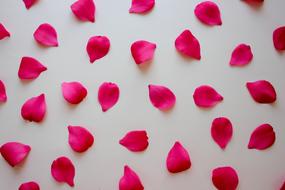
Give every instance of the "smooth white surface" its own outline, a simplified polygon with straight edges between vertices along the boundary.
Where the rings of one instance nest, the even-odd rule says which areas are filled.
[[[140,176],[146,190],[181,190],[190,189],[203,190],[214,189],[211,180],[211,170],[219,166],[230,165],[236,169],[240,179],[239,190],[278,190],[285,179],[285,116],[285,82],[284,78],[285,64],[285,54],[276,52],[272,43],[272,32],[277,26],[285,25],[284,18],[285,0],[265,1],[262,7],[254,9],[241,1],[215,1],[220,7],[223,23],[222,27],[207,27],[198,21],[192,11],[199,0],[157,0],[154,8],[149,14],[143,15],[128,14],[131,0],[96,0],[96,23],[82,23],[76,20],[70,9],[73,0],[42,0],[28,11],[21,0],[0,0],[0,20],[11,33],[11,38],[0,41],[0,79],[5,82],[8,95],[8,102],[0,105],[0,144],[10,141],[18,141],[31,145],[32,149],[28,158],[22,166],[13,168],[0,158],[0,190],[15,190],[24,181],[35,180],[40,184],[42,189],[71,189],[68,185],[55,182],[50,174],[50,165],[53,160],[62,155],[68,156],[73,162],[76,168],[75,189],[84,190],[111,190],[118,189],[118,182],[123,173],[123,167],[126,163]],[[168,173],[165,166],[166,155],[177,139],[189,150],[192,166],[190,170],[174,175]],[[158,84],[168,86],[177,95],[177,102],[173,110],[167,113],[160,112],[151,105],[148,96],[147,84]],[[245,88],[245,82],[261,79],[269,80],[276,88],[278,99],[275,105],[261,105],[254,102]],[[174,46],[174,39],[185,29],[189,29],[200,40],[202,61],[186,60],[177,53]],[[83,125],[95,135],[95,144],[90,150],[82,154],[73,153],[67,142],[68,135],[67,125]],[[45,92],[47,103],[47,115],[41,124],[26,122],[20,117],[20,109],[25,100]],[[251,133],[260,123],[271,123],[277,135],[276,143],[269,149],[264,151],[247,150],[247,144]],[[234,129],[233,137],[226,150],[222,152],[210,137],[210,126],[213,119],[219,116],[226,116],[231,119]],[[139,69],[132,59],[129,48],[131,43],[140,39],[148,40],[157,44],[154,61],[147,69]],[[213,109],[207,111],[197,108],[194,104],[192,97],[194,89],[201,84],[209,84],[224,96],[224,101]],[[146,129],[149,135],[150,145],[146,151],[138,154],[130,152],[118,144],[119,140],[128,130]],[[17,76],[18,67],[22,56],[33,56],[47,66],[48,70],[37,79],[30,82],[21,82]],[[121,92],[119,101],[110,111],[103,113],[96,99],[99,85],[106,81],[118,83]],[[62,81],[81,81],[88,89],[88,96],[79,106],[71,106],[62,98],[60,86]],[[85,49],[88,38],[94,35],[105,35],[110,38],[111,46],[109,54],[91,65]],[[33,40],[33,33],[40,23],[49,23],[56,28],[60,44],[58,48],[42,48]],[[231,68],[228,64],[232,50],[238,43],[249,43],[255,56],[251,64],[242,68]]]

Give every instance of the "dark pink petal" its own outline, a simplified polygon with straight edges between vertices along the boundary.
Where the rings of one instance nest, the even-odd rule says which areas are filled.
[[[105,56],[109,51],[110,47],[110,43],[109,39],[105,36],[92,36],[88,41],[86,48],[88,55],[89,55],[90,63],[92,63],[101,58]]]
[[[166,163],[168,171],[172,173],[176,173],[184,171],[190,168],[191,167],[191,163],[189,154],[185,148],[179,143],[181,142],[176,141],[174,145],[171,149],[168,154]]]
[[[40,186],[35,182],[33,181],[29,181],[31,182],[28,182],[21,184],[18,190],[40,190]]]
[[[203,23],[207,25],[213,26],[214,25],[222,25],[222,22],[219,7],[213,2],[209,1],[206,1],[199,3],[195,8],[194,12],[197,18]]]
[[[149,97],[151,102],[153,106],[163,111],[163,110],[167,110],[172,108],[175,104],[176,100],[176,97],[172,91],[168,88],[164,86],[156,85],[148,85],[149,91]]]
[[[124,168],[124,174],[120,180],[119,183],[119,190],[144,190],[144,187],[139,177],[130,167],[126,165]]]
[[[121,145],[125,147],[129,150],[135,152],[143,151],[147,148],[149,143],[148,142],[148,138],[147,134],[145,130],[141,131],[131,131],[126,134],[119,142]]]
[[[21,163],[28,155],[31,150],[31,147],[28,145],[23,144],[18,142],[9,142],[7,143],[6,143],[0,147],[1,154],[6,161],[13,167]]]
[[[274,30],[273,35],[273,40],[274,46],[276,50],[285,50],[285,26],[281,26],[283,27],[280,27]]]
[[[31,8],[38,0],[23,0],[24,3],[26,8],[27,9]]]
[[[49,24],[47,23],[43,23],[45,24],[41,24],[36,30],[33,35],[36,41],[40,44],[45,46],[49,46],[56,47],[58,46],[57,33],[55,29]]]
[[[81,83],[77,82],[63,82],[61,86],[62,90],[62,92],[64,99],[68,102],[72,104],[79,104],[87,95],[87,90]]]
[[[232,125],[229,119],[224,117],[218,117],[220,118],[215,118],[212,123],[211,130],[211,135],[215,142],[223,149],[225,149],[228,143],[232,137],[233,129],[232,130]]]
[[[5,85],[1,79],[0,82],[0,102],[6,102],[7,100],[6,90]]]
[[[1,22],[0,24],[0,40],[4,39],[6,37],[10,37],[10,34]]]
[[[156,50],[156,44],[147,41],[141,40],[134,42],[131,46],[131,53],[136,63],[137,64],[141,64],[149,61],[153,59],[155,48]]]
[[[153,8],[155,4],[155,0],[132,0],[131,8],[129,9],[129,13],[139,13],[137,14],[145,13],[149,11]]]
[[[42,72],[47,70],[48,69],[37,60],[31,57],[22,57],[20,65],[18,72],[18,77],[21,79],[36,79]]]
[[[28,99],[23,105],[21,109],[21,114],[24,120],[38,122],[42,121],[44,117],[46,112],[46,107],[45,96],[46,95],[42,94],[41,95]]]
[[[219,190],[233,190],[237,189],[238,183],[239,183],[239,179],[237,174],[235,170],[231,167],[227,166],[223,167],[221,167],[215,168],[212,172],[212,181],[215,187]]]
[[[259,81],[251,82],[247,82],[246,85],[249,92],[252,97],[256,102],[264,104],[267,104],[275,102],[277,97],[276,92],[272,84],[269,82],[265,80],[257,80]]]
[[[119,87],[114,83],[108,82],[104,82],[99,88],[98,96],[98,100],[101,106],[103,112],[105,112],[115,105],[117,102],[119,98]]]
[[[74,151],[79,152],[84,152],[88,149],[93,145],[94,139],[93,135],[86,129],[82,127],[78,126],[68,126],[68,130],[69,134],[68,140],[69,144]]]
[[[195,104],[199,107],[208,108],[215,106],[218,103],[223,100],[223,98],[215,89],[210,86],[206,85],[203,85],[195,89],[193,96]]]
[[[230,64],[232,66],[243,66],[249,64],[252,59],[253,59],[253,55],[250,46],[245,44],[239,44],[233,51],[231,55]]]
[[[285,190],[285,181],[280,189],[281,190]]]
[[[198,40],[193,35],[190,31],[191,30],[185,30],[176,38],[175,42],[175,46],[178,51],[184,55],[191,57],[195,59],[200,60],[201,58],[200,49],[200,45]]]
[[[70,159],[64,156],[62,156],[53,161],[53,162],[51,166],[51,173],[54,179],[58,182],[64,182],[68,184],[69,184],[72,188],[74,185],[75,167],[74,166]]]
[[[71,5],[71,9],[74,14],[78,19],[82,21],[86,21],[95,22],[95,10],[96,8],[94,3],[93,0],[78,0]]]
[[[274,144],[275,140],[275,133],[271,125],[267,124],[262,124],[253,131],[250,138],[248,145],[248,148],[251,149],[263,150],[268,148]]]

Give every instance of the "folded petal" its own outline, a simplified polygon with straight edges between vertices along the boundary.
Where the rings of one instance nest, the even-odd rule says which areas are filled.
[[[48,69],[37,60],[31,57],[22,57],[20,65],[18,72],[18,77],[21,79],[36,79],[42,72],[47,70]]]
[[[93,0],[78,0],[71,5],[71,9],[73,13],[78,19],[82,21],[86,21],[95,22],[95,12],[96,8]]]
[[[109,82],[105,82],[99,87],[98,96],[98,100],[101,106],[103,112],[105,112],[115,105],[117,102],[119,98],[119,87],[114,83]]]
[[[3,157],[8,163],[10,165],[13,167],[21,163],[28,155],[31,150],[31,147],[28,145],[23,144],[18,142],[8,142],[1,146],[0,149],[1,154]]]
[[[141,64],[149,61],[153,59],[154,53],[156,48],[156,44],[147,41],[141,40],[134,42],[131,46],[131,52],[132,56],[137,64]]]
[[[0,24],[0,40],[4,39],[6,37],[10,37],[10,34],[1,22]]]
[[[92,146],[94,142],[94,138],[92,134],[86,129],[82,127],[78,126],[68,126],[68,130],[69,134],[68,141],[70,146],[74,151],[79,152],[84,152]]]
[[[232,125],[229,119],[224,117],[218,117],[220,118],[215,118],[212,123],[211,130],[211,135],[214,141],[223,149],[225,149],[228,143],[232,137],[233,129],[232,130]]]
[[[149,97],[151,102],[153,106],[163,111],[163,110],[167,110],[172,108],[175,104],[176,100],[176,97],[172,91],[168,88],[164,86],[158,85],[150,85],[152,84],[148,85],[149,91]]]
[[[233,51],[231,55],[230,64],[232,66],[243,66],[249,64],[252,59],[253,59],[253,55],[250,46],[245,44],[239,44]]]
[[[42,94],[41,95],[28,99],[23,105],[21,109],[21,114],[24,120],[38,122],[42,121],[44,117],[46,112],[46,107],[45,96],[46,95]]]
[[[47,23],[43,23],[45,24],[41,24],[36,30],[33,35],[36,41],[40,44],[44,46],[58,47],[57,33],[55,29],[49,24]]]
[[[195,104],[199,107],[208,108],[215,106],[215,105],[223,100],[223,98],[215,89],[210,86],[206,85],[203,85],[195,89],[193,96]]]
[[[131,131],[126,134],[119,142],[121,145],[125,147],[129,150],[135,152],[143,151],[147,148],[149,143],[148,144],[148,139],[147,132],[144,130],[140,131]]]
[[[283,27],[280,27],[274,30],[273,35],[273,43],[276,50],[285,50],[285,26],[281,26]]]
[[[197,18],[203,23],[207,25],[213,26],[214,25],[222,25],[222,22],[219,7],[213,2],[209,1],[206,1],[199,3],[195,8],[194,12]]]
[[[0,102],[6,102],[7,101],[6,88],[4,83],[1,79],[0,82]]]
[[[64,182],[71,186],[72,187],[74,186],[75,168],[73,164],[70,159],[64,156],[62,156],[53,161],[52,165],[51,166],[51,173],[54,179],[58,182]]]
[[[275,140],[275,133],[272,126],[269,124],[262,124],[253,131],[250,138],[248,145],[248,149],[252,149],[263,150],[268,148],[274,144]]]
[[[272,84],[269,82],[265,80],[259,80],[257,81],[251,82],[247,82],[246,85],[249,92],[252,97],[256,102],[264,104],[267,104],[275,102],[277,98],[276,92]]]
[[[62,90],[62,92],[64,99],[68,102],[72,104],[79,104],[87,95],[87,90],[81,83],[77,82],[63,82],[61,86]]]
[[[155,4],[155,0],[132,0],[131,8],[129,9],[129,13],[136,13],[140,14],[145,13],[149,11],[153,8]]]
[[[25,5],[26,9],[30,9],[38,0],[23,0],[23,1]]]
[[[237,189],[238,183],[239,183],[239,179],[237,174],[235,170],[232,167],[228,166],[224,166],[226,167],[221,167],[215,168],[212,172],[212,181],[215,187],[219,190],[233,190]]]
[[[29,181],[31,182],[26,182],[21,184],[18,190],[40,190],[40,186],[38,185],[39,184],[33,181]]]
[[[144,187],[139,177],[129,166],[125,165],[124,168],[124,174],[121,178],[119,182],[119,190],[144,190]]]

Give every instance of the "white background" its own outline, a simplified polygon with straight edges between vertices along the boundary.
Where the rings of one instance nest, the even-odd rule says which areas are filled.
[[[23,165],[15,168],[10,167],[4,159],[0,158],[0,190],[15,190],[23,182],[33,180],[37,181],[43,189],[70,189],[69,185],[56,183],[50,175],[50,166],[53,160],[62,155],[69,157],[76,167],[75,189],[86,190],[111,190],[118,189],[118,182],[123,173],[123,167],[126,163],[138,174],[147,190],[179,190],[190,189],[203,190],[214,189],[211,180],[211,170],[219,166],[230,165],[236,169],[240,179],[239,190],[278,190],[285,179],[285,116],[285,83],[284,79],[285,63],[285,54],[275,51],[272,41],[272,33],[274,29],[285,24],[284,0],[265,1],[261,7],[254,8],[241,1],[215,1],[220,7],[223,23],[221,27],[207,27],[198,21],[192,11],[199,0],[157,0],[154,8],[149,14],[143,15],[128,14],[131,0],[96,0],[96,23],[82,23],[75,18],[70,9],[73,0],[41,0],[28,11],[21,0],[0,0],[0,20],[11,33],[11,38],[0,41],[0,79],[5,82],[9,101],[0,105],[0,144],[10,141],[18,141],[29,145],[33,148]],[[190,153],[192,167],[188,171],[173,175],[168,173],[165,166],[166,155],[176,140],[180,141]],[[200,42],[202,57],[201,61],[184,59],[175,51],[174,40],[184,29],[190,29]],[[167,113],[160,112],[152,106],[148,97],[148,84],[156,84],[168,86],[176,95],[177,101],[173,110]],[[255,103],[250,96],[245,86],[246,81],[268,80],[275,86],[278,96],[277,102],[273,105],[263,105]],[[95,135],[95,145],[83,154],[74,153],[69,146],[67,129],[67,125],[80,125],[89,129]],[[231,119],[234,129],[233,138],[224,152],[211,140],[210,129],[212,119],[220,116],[225,116]],[[247,145],[251,132],[261,123],[270,123],[274,128],[277,139],[272,147],[264,151],[248,150]],[[41,94],[46,93],[47,113],[43,122],[39,124],[24,121],[20,115],[21,106],[29,98]],[[224,101],[211,110],[201,110],[194,105],[192,95],[195,88],[203,84],[210,84],[224,97]],[[139,38],[157,43],[154,61],[147,67],[140,70],[130,55],[130,45]],[[117,142],[128,130],[144,129],[148,132],[150,145],[144,153],[131,153]],[[18,67],[22,56],[33,56],[49,68],[39,78],[30,82],[21,82],[17,76]],[[99,85],[106,81],[118,83],[121,92],[119,101],[110,111],[103,113],[96,99]],[[92,35],[107,35],[111,42],[111,49],[108,55],[91,65],[84,46]],[[88,88],[88,96],[79,106],[71,106],[63,99],[60,86],[63,81],[79,81]],[[59,48],[41,48],[33,38],[33,33],[38,26],[46,22],[54,26],[58,34]],[[232,49],[239,43],[251,44],[254,58],[250,65],[242,68],[231,68],[228,63]]]

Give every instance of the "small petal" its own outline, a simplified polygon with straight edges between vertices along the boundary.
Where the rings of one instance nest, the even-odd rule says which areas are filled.
[[[259,81],[251,82],[247,82],[246,85],[249,92],[252,97],[256,102],[264,104],[267,104],[275,102],[277,98],[276,92],[272,84],[269,82],[265,80],[257,80]]]
[[[239,44],[233,51],[231,55],[230,64],[232,66],[243,66],[249,64],[252,59],[253,59],[253,55],[250,46],[245,44]]]
[[[145,13],[149,11],[153,8],[155,4],[155,0],[132,0],[131,8],[129,9],[129,13],[135,13],[140,14]]]
[[[224,117],[218,117],[220,118],[215,118],[212,123],[211,131],[211,135],[214,141],[223,149],[225,149],[228,143],[232,137],[233,129],[232,130],[232,125],[229,119]]]
[[[9,142],[7,143],[6,143],[0,147],[1,154],[6,161],[13,167],[23,162],[28,155],[31,150],[31,147],[28,145],[23,144],[18,142]]]
[[[48,69],[37,60],[31,57],[22,57],[20,65],[18,72],[18,77],[21,79],[36,79],[42,72],[47,70]]]
[[[1,79],[0,82],[0,102],[6,102],[7,101],[6,88],[4,83]]]
[[[68,184],[69,184],[72,188],[74,185],[75,167],[74,166],[70,159],[64,156],[62,156],[53,161],[53,162],[51,166],[51,173],[54,179],[58,182],[64,182]]]
[[[252,149],[263,150],[268,148],[274,144],[275,140],[275,133],[271,125],[267,124],[262,124],[253,131],[250,138],[248,145],[248,149]]]
[[[119,190],[144,190],[144,186],[143,186],[139,177],[130,167],[126,165],[124,168],[124,174],[120,180],[119,183]]]
[[[206,85],[203,85],[195,89],[195,91],[193,95],[194,100],[195,104],[199,107],[208,108],[215,106],[215,105],[223,100],[223,98],[215,89],[210,86]]]
[[[232,167],[228,166],[224,166],[226,167],[221,167],[215,168],[212,172],[212,181],[215,187],[219,190],[233,190],[237,189],[238,183],[239,183],[239,179],[237,174],[235,170]]]
[[[64,99],[68,102],[72,104],[79,104],[87,95],[87,90],[81,83],[77,82],[63,82],[61,86],[62,90],[62,92]]]
[[[285,50],[285,26],[281,26],[283,27],[280,27],[274,30],[273,35],[273,40],[274,46],[276,50]]]
[[[43,23],[45,24],[41,24],[36,30],[33,35],[36,41],[40,44],[46,46],[56,47],[58,46],[57,33],[55,29],[49,24],[47,23]]]
[[[153,58],[156,47],[156,44],[147,41],[141,40],[134,42],[131,46],[131,51],[132,57],[133,57],[135,61],[138,65],[152,60]]]
[[[172,91],[168,88],[164,86],[156,85],[148,85],[149,91],[149,97],[151,102],[153,106],[163,111],[163,110],[167,110],[172,108],[175,104],[176,100],[176,97]]]
[[[95,12],[96,8],[93,0],[78,0],[71,5],[71,9],[73,13],[78,19],[82,21],[86,21],[95,22]]]
[[[21,114],[24,120],[38,122],[42,121],[44,117],[46,112],[46,107],[45,96],[46,95],[42,94],[41,95],[28,99],[23,105],[21,109]]]
[[[69,134],[68,140],[69,144],[74,151],[79,152],[84,152],[92,146],[94,142],[94,138],[92,134],[86,129],[82,127],[78,126],[68,126],[68,130]]]
[[[125,147],[129,150],[135,152],[143,151],[147,148],[149,143],[148,142],[148,138],[147,134],[145,130],[141,131],[131,131],[126,134],[119,142],[121,145]]]
[[[105,36],[92,36],[88,41],[86,48],[88,54],[90,59],[90,63],[92,63],[101,58],[105,56],[106,56],[109,51],[110,47],[110,43],[109,39]]]
[[[179,143],[181,142],[176,141],[174,145],[171,149],[168,154],[166,163],[168,171],[172,173],[176,173],[184,171],[190,168],[191,167],[191,163],[189,154],[185,148]]]
[[[0,24],[0,40],[4,39],[6,37],[10,37],[10,34],[1,22]]]
[[[25,5],[26,9],[30,9],[38,0],[23,0],[23,1]]]
[[[213,2],[209,1],[206,1],[199,3],[196,7],[194,12],[197,18],[203,23],[207,25],[213,26],[214,25],[222,25],[222,22],[219,7]]]
[[[98,100],[101,106],[103,112],[105,112],[115,105],[117,102],[119,98],[119,87],[114,83],[108,82],[104,82],[99,88],[98,96]]]
[[[40,186],[35,182],[33,181],[29,181],[31,182],[28,182],[21,184],[18,190],[40,190]]]

